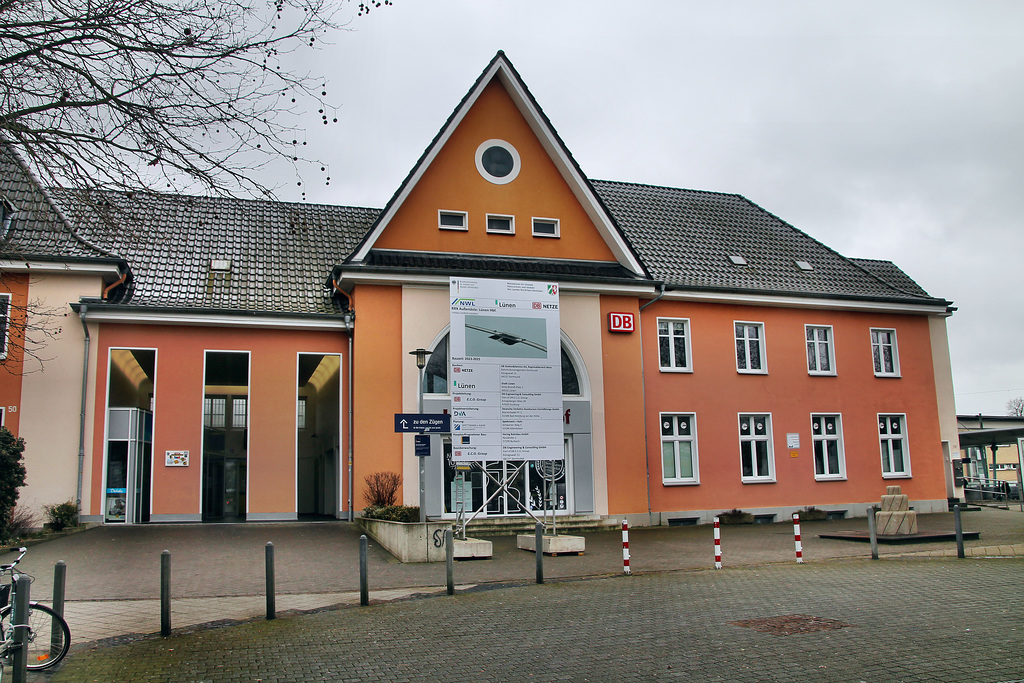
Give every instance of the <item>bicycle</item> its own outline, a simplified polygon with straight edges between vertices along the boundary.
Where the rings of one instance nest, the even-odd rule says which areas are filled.
[[[15,569],[27,551],[27,547],[10,548],[10,552],[20,552],[14,561],[8,564],[0,564],[0,578],[5,574],[10,575],[10,582],[0,584],[0,645],[0,658],[9,659],[17,647],[26,647],[27,669],[31,671],[43,670],[54,666],[65,657],[70,647],[70,630],[65,620],[49,606],[30,601],[27,623],[28,630],[23,644],[16,642],[13,636],[16,626],[12,624],[13,612],[17,581],[20,575]]]

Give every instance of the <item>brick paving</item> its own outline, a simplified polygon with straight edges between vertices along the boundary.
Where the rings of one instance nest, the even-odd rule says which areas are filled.
[[[199,683],[321,681],[742,681],[998,682],[1020,679],[1024,668],[1024,600],[1019,589],[1024,558],[956,561],[939,558],[876,562],[855,560],[684,571],[516,586],[334,610],[180,634],[74,652],[52,683],[159,681]],[[783,635],[758,631],[734,622],[799,615],[841,622],[844,628]]]
[[[34,600],[48,601],[53,562],[64,559],[68,566],[67,614],[75,645],[65,669],[69,672],[80,658],[99,657],[114,643],[128,640],[147,648],[159,624],[159,555],[164,547],[172,551],[172,622],[177,634],[184,630],[215,633],[197,625],[238,623],[261,618],[265,613],[263,565],[265,542],[274,541],[277,560],[277,611],[291,624],[295,613],[325,610],[337,616],[358,603],[358,528],[342,523],[307,524],[184,525],[123,528],[103,527],[32,547],[22,566],[38,577],[32,588]],[[859,519],[803,523],[804,556],[809,565],[795,565],[791,524],[722,527],[725,572],[710,572],[725,577],[739,567],[814,565],[817,572],[825,560],[868,557],[868,544],[817,538],[816,533],[864,529],[867,521]],[[713,549],[710,526],[633,529],[630,535],[633,575],[713,567]],[[443,594],[444,564],[401,564],[371,541],[369,555],[371,596],[375,604],[416,596]],[[481,588],[523,583],[532,591],[535,555],[515,549],[514,537],[494,537],[494,559],[456,564],[459,599],[478,594]],[[981,538],[966,545],[968,557],[1024,557],[1024,513],[984,509],[964,514],[964,529],[981,531]],[[617,576],[621,571],[620,533],[588,534],[586,555],[545,559],[545,575],[550,581],[587,577]],[[956,554],[952,541],[916,545],[880,546],[883,559],[931,558],[910,564],[937,567]],[[952,530],[952,514],[920,516],[921,530]],[[78,678],[66,680],[222,680],[215,677],[179,678],[155,675],[149,678]],[[953,560],[948,566],[987,566],[988,562]],[[789,613],[832,619],[836,616],[803,610]],[[1016,677],[964,679],[998,681],[1024,678],[1024,666]],[[449,605],[453,599],[446,596],[401,604],[436,601]],[[907,564],[898,561],[867,564],[878,566]],[[626,622],[624,634],[636,629],[634,622]],[[262,680],[307,680],[282,676]],[[260,630],[254,622],[237,628]],[[669,576],[703,576],[700,571]],[[324,618],[315,614],[298,620]],[[962,590],[954,581],[949,590]],[[308,680],[344,680],[314,677]],[[223,680],[258,680],[244,677]]]

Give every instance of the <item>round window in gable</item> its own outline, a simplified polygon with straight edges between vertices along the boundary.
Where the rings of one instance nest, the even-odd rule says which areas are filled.
[[[514,180],[519,174],[521,167],[521,161],[518,153],[514,147],[505,141],[497,139],[492,139],[484,142],[477,148],[475,158],[478,171],[484,179],[495,184],[507,184]]]

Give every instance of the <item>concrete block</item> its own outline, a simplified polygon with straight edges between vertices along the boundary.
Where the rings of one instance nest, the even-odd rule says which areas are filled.
[[[453,557],[458,560],[469,559],[488,559],[492,557],[492,542],[486,540],[473,538],[459,539],[454,539]]]
[[[886,495],[901,495],[902,493],[901,486],[897,485],[887,485]]]
[[[453,527],[449,522],[406,523],[365,518],[359,518],[359,523],[366,533],[402,562],[444,562],[446,558],[444,543],[444,531]]]
[[[876,519],[877,533],[880,535],[906,535],[918,533],[918,528],[916,512],[910,511],[880,511],[876,513]]]
[[[585,538],[581,536],[564,535],[552,536],[545,535],[542,539],[542,552],[547,555],[572,554],[582,554],[585,550]],[[521,549],[536,552],[536,534],[523,534],[517,536],[517,547]]]
[[[896,495],[883,495],[881,498],[881,511],[909,511],[909,496],[901,494]]]

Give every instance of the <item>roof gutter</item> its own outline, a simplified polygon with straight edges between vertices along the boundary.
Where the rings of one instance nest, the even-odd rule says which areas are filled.
[[[76,501],[80,516],[82,513],[82,501],[85,454],[86,418],[91,338],[86,319],[88,308],[86,304],[81,304],[78,311],[84,334],[84,347],[81,394],[80,429],[78,460],[78,471]]]
[[[352,296],[345,292],[339,285],[338,280],[332,277],[331,282],[335,291],[343,295],[348,303],[348,310],[344,315],[348,337],[347,378],[346,384],[347,402],[347,502],[347,518],[350,523],[354,521],[353,481],[354,471],[354,413],[353,350],[354,326],[355,314]]]

